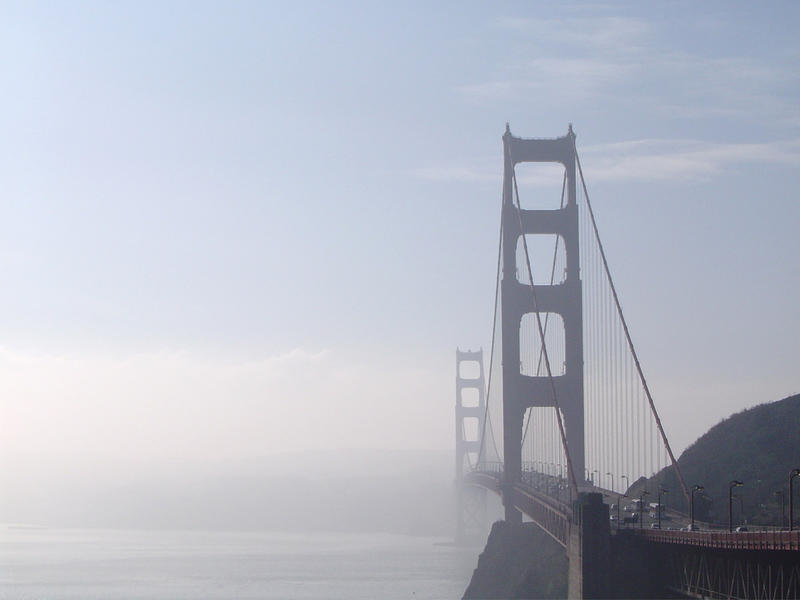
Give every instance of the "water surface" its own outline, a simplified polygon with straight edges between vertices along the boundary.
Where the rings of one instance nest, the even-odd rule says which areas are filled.
[[[448,540],[385,534],[195,532],[55,529],[0,529],[0,599],[135,599],[249,599],[296,598],[301,599],[366,598],[460,598],[476,563],[480,547],[460,548],[445,544]]]

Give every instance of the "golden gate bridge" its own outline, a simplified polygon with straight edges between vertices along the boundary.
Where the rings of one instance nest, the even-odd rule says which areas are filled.
[[[668,593],[691,597],[734,598],[797,598],[800,594],[800,531],[786,531],[732,532],[700,528],[694,517],[694,499],[701,486],[684,480],[663,426],[632,338],[599,233],[571,124],[565,136],[553,139],[527,139],[513,136],[508,125],[503,136],[504,169],[493,322],[488,370],[484,371],[483,352],[456,350],[456,423],[457,537],[464,538],[486,521],[486,489],[501,495],[507,523],[521,523],[525,515],[565,548],[570,560],[569,595],[576,598],[661,597]],[[552,208],[524,209],[520,195],[516,169],[521,163],[555,163],[563,167],[560,199],[553,198]],[[639,498],[625,500],[636,509],[626,528],[619,512],[629,489],[641,489]],[[641,562],[643,578],[637,583],[622,575],[621,560]],[[669,494],[690,513],[673,508],[667,518],[661,500]],[[549,244],[552,251],[541,257],[530,251]],[[657,497],[647,529],[644,525],[652,503],[645,496]],[[662,516],[684,527],[662,528]]]

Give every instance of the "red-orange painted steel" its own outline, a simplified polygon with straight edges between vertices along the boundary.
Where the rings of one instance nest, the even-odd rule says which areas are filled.
[[[651,541],[660,543],[679,544],[713,548],[745,550],[781,550],[800,551],[800,531],[773,531],[729,533],[725,532],[690,532],[674,531],[644,530],[637,533]]]

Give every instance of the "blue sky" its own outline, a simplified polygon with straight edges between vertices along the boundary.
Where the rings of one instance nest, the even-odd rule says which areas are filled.
[[[0,10],[0,180],[0,262],[5,292],[0,298],[0,381],[5,456],[82,456],[157,457],[249,456],[288,449],[374,446],[451,449],[454,348],[489,344],[502,167],[501,136],[507,120],[517,136],[561,136],[572,121],[601,230],[628,320],[668,428],[680,449],[721,418],[743,407],[797,393],[798,299],[800,118],[796,3],[780,3],[413,3],[233,3],[24,3],[5,3]],[[553,197],[538,171],[519,171],[524,203]]]

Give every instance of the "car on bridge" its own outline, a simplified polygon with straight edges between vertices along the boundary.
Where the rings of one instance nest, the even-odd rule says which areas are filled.
[[[639,518],[639,513],[634,513],[630,516],[625,516],[623,519],[623,524],[636,523],[638,522]]]

